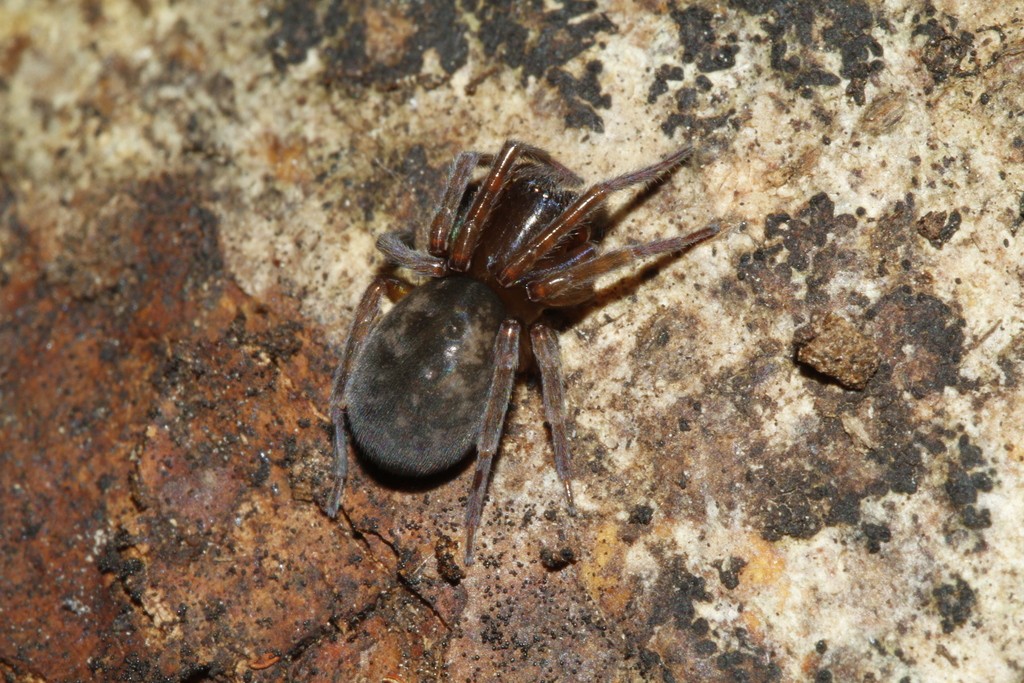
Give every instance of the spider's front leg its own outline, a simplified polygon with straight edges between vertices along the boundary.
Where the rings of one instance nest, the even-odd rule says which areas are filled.
[[[452,270],[463,272],[468,269],[478,242],[503,191],[514,175],[513,170],[523,160],[537,164],[545,168],[552,177],[564,184],[571,186],[579,184],[582,180],[544,150],[514,140],[507,140],[499,152],[491,161],[491,166],[464,218],[463,222],[450,247],[449,264]]]
[[[609,195],[632,186],[647,184],[657,179],[684,161],[692,154],[693,148],[688,145],[667,156],[660,161],[647,167],[599,182],[583,192],[554,220],[508,256],[498,276],[499,283],[505,286],[513,285],[528,276],[538,262],[555,248],[563,238],[581,225],[604,204]]]
[[[456,158],[450,168],[442,198],[428,230],[426,249],[430,255],[444,257],[448,256],[449,242],[463,196],[471,183],[473,172],[478,165],[490,165],[493,161],[493,155],[474,152],[461,152]]]

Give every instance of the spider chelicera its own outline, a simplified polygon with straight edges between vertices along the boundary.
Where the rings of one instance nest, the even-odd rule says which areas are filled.
[[[454,160],[439,208],[419,245],[410,233],[385,233],[376,243],[391,264],[433,278],[416,289],[398,278],[377,276],[361,298],[334,378],[329,410],[334,426],[334,487],[326,507],[333,519],[340,505],[348,464],[349,433],[362,457],[383,471],[404,477],[422,477],[445,471],[466,458],[475,446],[477,461],[466,514],[465,563],[471,565],[473,544],[516,373],[535,364],[539,370],[545,419],[550,429],[556,472],[562,483],[570,514],[575,513],[570,482],[570,452],[557,337],[542,315],[546,309],[573,306],[592,298],[597,277],[644,257],[681,251],[718,233],[714,225],[687,235],[596,253],[600,234],[595,218],[611,193],[655,180],[687,158],[693,149],[687,146],[649,166],[575,191],[583,181],[544,150],[516,141],[507,141],[496,155],[462,152]],[[381,317],[381,302],[386,295],[399,301]],[[478,166],[490,166],[478,186],[471,181]]]

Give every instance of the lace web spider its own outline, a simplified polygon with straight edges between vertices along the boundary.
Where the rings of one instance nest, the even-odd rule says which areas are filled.
[[[516,373],[535,361],[539,370],[545,420],[550,428],[556,472],[562,483],[570,514],[575,514],[571,488],[570,452],[557,337],[541,316],[545,309],[576,305],[592,297],[597,277],[642,258],[684,250],[718,233],[714,225],[686,235],[598,253],[594,216],[612,192],[652,182],[685,160],[693,150],[688,145],[650,166],[599,182],[577,193],[582,180],[545,151],[510,139],[496,155],[461,152],[452,165],[441,203],[421,244],[413,245],[407,233],[385,233],[376,244],[391,264],[433,278],[416,289],[398,278],[376,277],[361,298],[334,378],[329,408],[334,426],[334,487],[326,507],[332,519],[340,506],[348,464],[349,433],[363,458],[382,470],[399,476],[419,477],[441,472],[464,460],[475,447],[478,456],[466,514],[465,563],[471,565],[474,535],[479,525],[493,459],[498,447]],[[470,198],[473,174],[478,166],[489,166],[488,172]],[[385,316],[380,315],[383,296],[402,297]]]

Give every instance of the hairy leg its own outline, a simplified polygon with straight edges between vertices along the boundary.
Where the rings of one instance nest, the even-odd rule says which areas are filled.
[[[509,319],[502,323],[497,336],[494,352],[494,369],[488,395],[480,434],[477,444],[477,463],[466,515],[466,531],[465,564],[470,565],[473,561],[473,545],[475,534],[480,522],[493,459],[497,451],[519,361],[519,342],[521,327],[515,319]]]
[[[482,232],[486,225],[491,212],[497,202],[515,167],[520,160],[526,159],[546,167],[559,182],[570,185],[580,182],[579,178],[545,151],[518,141],[508,139],[495,157],[490,169],[466,215],[464,222],[450,248],[449,265],[454,270],[462,272],[467,270]]]
[[[470,152],[461,152],[456,157],[450,169],[443,197],[429,228],[427,249],[430,255],[444,257],[448,252],[450,235],[463,197],[471,181],[473,172],[478,165],[493,163],[493,155]]]
[[[530,330],[532,349],[540,371],[542,386],[542,395],[545,414],[551,433],[556,471],[563,486],[570,514],[576,514],[571,487],[571,457],[568,441],[567,420],[561,374],[560,352],[556,336],[551,329],[540,323],[535,323]]]
[[[407,286],[404,282],[391,278],[377,277],[368,287],[357,306],[341,358],[333,376],[330,400],[330,414],[334,429],[334,487],[324,509],[331,518],[335,518],[341,503],[348,466],[348,436],[345,418],[346,402],[344,393],[349,373],[363,343],[379,317],[381,300],[389,292],[404,291]]]
[[[721,229],[716,225],[711,225],[688,235],[649,242],[611,251],[580,262],[569,264],[564,268],[545,272],[539,279],[531,281],[527,286],[528,297],[533,301],[564,305],[578,303],[572,296],[577,292],[589,293],[592,284],[598,277],[643,258],[681,251],[716,235]]]
[[[443,277],[449,273],[445,259],[424,252],[418,251],[411,247],[408,242],[409,237],[408,233],[396,232],[388,232],[380,236],[376,243],[377,249],[382,252],[390,263],[397,266],[406,268],[420,274],[436,278]]]

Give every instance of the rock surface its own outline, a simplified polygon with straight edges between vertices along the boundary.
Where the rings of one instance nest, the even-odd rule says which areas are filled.
[[[0,672],[12,680],[740,680],[1019,681],[1023,658],[1024,438],[1024,12],[1017,3],[735,0],[727,3],[563,3],[531,11],[493,3],[373,3],[15,2],[0,5],[0,479]],[[329,489],[328,382],[356,301],[383,262],[372,246],[382,231],[428,222],[448,161],[461,149],[493,151],[509,136],[542,146],[591,181],[641,166],[693,140],[697,158],[618,215],[608,245],[675,235],[716,220],[727,228],[713,242],[607,282],[599,300],[562,319],[561,338],[580,516],[566,516],[534,380],[517,385],[472,567],[459,565],[469,466],[423,488],[395,487],[354,464],[343,519],[333,523],[319,509]],[[854,322],[878,367],[854,392],[796,361],[804,329],[832,314]]]

